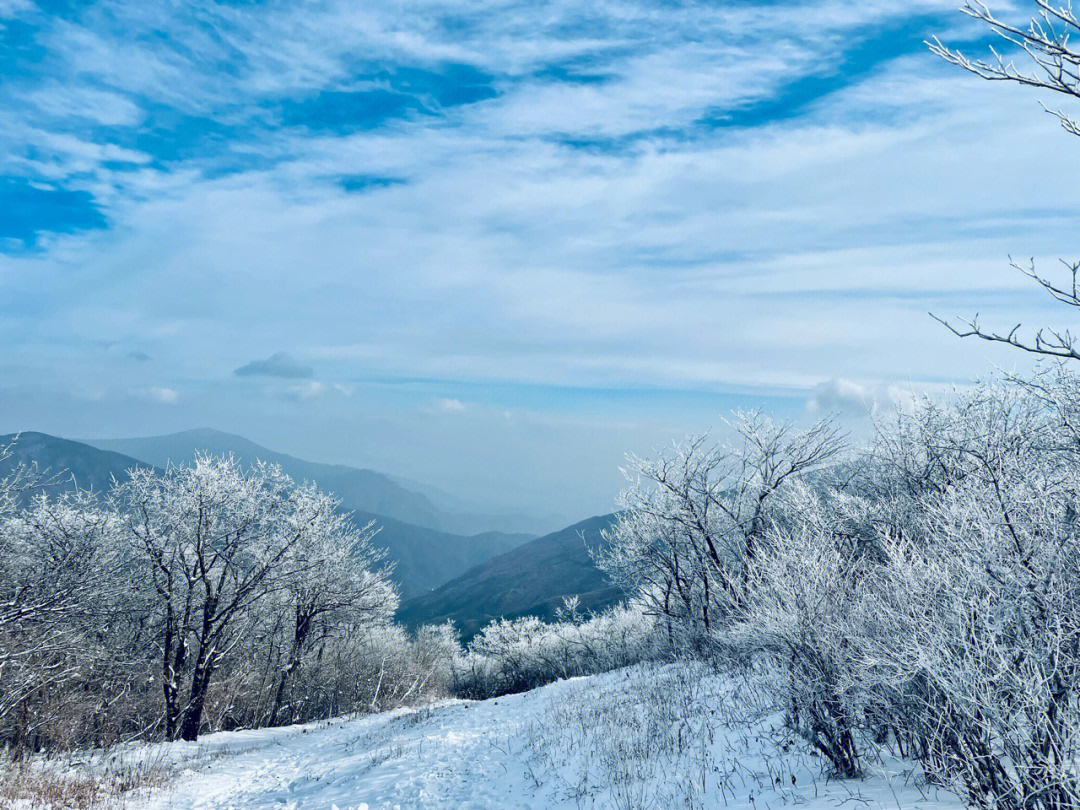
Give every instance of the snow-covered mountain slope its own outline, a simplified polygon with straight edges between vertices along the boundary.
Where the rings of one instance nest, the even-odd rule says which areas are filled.
[[[703,672],[667,667],[624,671],[561,682],[524,694],[478,702],[450,701],[431,707],[288,728],[212,734],[195,744],[177,743],[152,746],[139,754],[173,762],[182,770],[176,781],[147,800],[146,808],[349,810],[388,808],[453,808],[463,810],[561,810],[565,808],[725,808],[729,810],[771,810],[797,806],[805,810],[831,810],[849,806],[857,810],[956,810],[962,806],[955,797],[922,784],[908,762],[886,760],[876,765],[864,780],[829,779],[818,759],[774,733],[775,719],[767,718],[749,726],[721,721],[715,705],[724,695],[725,685]]]

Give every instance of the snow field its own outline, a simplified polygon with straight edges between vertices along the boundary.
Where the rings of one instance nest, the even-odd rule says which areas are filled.
[[[195,744],[175,743],[145,747],[142,754],[186,768],[172,784],[136,807],[186,810],[368,810],[457,807],[461,810],[564,810],[569,808],[778,810],[783,807],[804,807],[808,810],[956,810],[963,806],[956,797],[923,784],[911,763],[886,759],[873,764],[865,779],[844,781],[830,778],[819,758],[808,753],[802,742],[785,737],[775,716],[758,717],[740,690],[703,668],[685,665],[639,667],[556,683],[530,692],[483,701],[448,701],[428,707],[295,727],[211,734]]]

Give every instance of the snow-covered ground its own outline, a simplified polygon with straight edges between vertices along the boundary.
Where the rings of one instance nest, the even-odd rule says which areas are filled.
[[[623,671],[561,682],[524,694],[478,702],[450,701],[431,707],[296,727],[212,734],[195,743],[160,744],[140,753],[177,764],[179,777],[141,804],[147,808],[287,808],[306,809],[447,808],[558,810],[562,808],[731,808],[735,810],[772,810],[791,805],[813,810],[860,810],[961,807],[954,797],[921,784],[908,763],[884,760],[863,780],[844,781],[827,778],[818,759],[771,731],[775,720],[765,719],[753,725],[731,724],[714,707],[726,689],[719,679],[699,671],[669,667]]]

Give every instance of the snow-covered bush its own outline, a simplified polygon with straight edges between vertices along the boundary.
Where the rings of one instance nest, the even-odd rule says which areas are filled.
[[[88,493],[76,493],[51,502],[41,496],[0,523],[0,740],[15,749],[55,748],[86,741],[101,744],[112,742],[142,726],[150,702],[145,695],[146,670],[139,665],[148,638],[137,595],[131,591],[126,562],[118,547],[119,525],[115,516]]]
[[[691,437],[651,460],[631,456],[625,473],[630,483],[619,499],[621,509],[597,563],[612,579],[643,602],[650,613],[663,619],[672,645],[688,653],[706,653],[718,630],[744,609],[747,579],[784,491],[804,475],[837,458],[844,446],[839,430],[826,419],[803,432],[755,413],[738,413],[732,425],[741,440],[735,447],[709,444],[707,437]]]
[[[453,690],[462,697],[481,698],[528,690],[558,679],[607,671],[665,655],[666,648],[658,635],[656,623],[639,604],[615,607],[588,617],[578,614],[577,600],[569,599],[555,622],[545,622],[535,617],[496,621],[489,624],[473,639],[465,653],[454,662]]]
[[[278,659],[268,661],[258,653],[263,647],[259,636],[252,638],[209,692],[206,711],[208,728],[223,729],[301,722],[348,714],[380,711],[404,705],[420,704],[448,695],[452,660],[460,654],[460,647],[450,626],[428,626],[411,633],[387,620],[361,621],[343,622],[332,636],[321,636],[293,673],[287,695],[278,711],[274,712],[283,661],[287,661],[287,646]]]
[[[892,416],[867,452],[823,471],[801,461],[807,457],[836,461],[833,432],[818,426],[805,438],[789,427],[743,430],[748,450],[715,449],[696,439],[656,462],[634,461],[635,475],[603,564],[656,615],[676,650],[706,657],[752,680],[758,693],[845,776],[859,774],[868,750],[887,745],[922,761],[927,777],[961,791],[977,807],[1062,809],[1080,802],[1077,737],[1080,733],[1080,442],[1080,380],[1058,369],[1025,381],[983,386],[944,402],[925,401]]]
[[[857,730],[864,724],[868,696],[852,638],[865,614],[869,575],[878,564],[859,537],[844,533],[860,522],[864,504],[838,493],[823,496],[804,484],[795,484],[785,497],[786,521],[771,526],[761,541],[761,554],[749,571],[743,608],[726,629],[717,632],[718,647],[727,651],[724,661],[732,671],[744,670],[762,692],[770,692],[774,707],[787,710],[789,724],[831,763],[836,772],[852,778],[861,771]]]
[[[939,494],[922,499],[921,522],[924,532],[898,533],[883,537],[887,558],[867,614],[876,616],[875,631],[865,640],[867,669],[897,685],[892,709],[932,778],[961,787],[973,805],[1013,808],[1074,808],[1080,800],[1080,776],[1076,764],[1080,749],[1080,605],[1080,451],[1071,427],[1080,415],[1077,379],[1062,373],[1000,394],[985,388],[966,398],[959,412],[974,427],[965,443],[948,445],[963,452],[958,472]]]

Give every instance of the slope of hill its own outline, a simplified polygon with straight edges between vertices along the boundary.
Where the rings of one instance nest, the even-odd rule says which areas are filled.
[[[122,481],[131,468],[152,466],[145,462],[129,456],[38,432],[27,431],[22,433],[0,436],[0,447],[11,447],[11,455],[0,462],[0,479],[9,475],[19,466],[35,466],[49,484],[43,489],[51,496],[77,488],[105,493],[111,486],[113,477]]]
[[[454,620],[466,641],[492,619],[533,615],[548,618],[562,605],[564,597],[579,595],[583,609],[600,609],[617,602],[622,594],[596,567],[590,555],[602,542],[601,531],[613,524],[614,514],[591,518],[559,531],[530,541],[480,564],[426,594],[404,602],[397,618],[410,626]]]
[[[418,597],[496,555],[500,555],[532,539],[532,535],[520,535],[492,532],[470,536],[455,535],[413,525],[372,513],[355,510],[353,517],[356,523],[361,526],[374,519],[379,530],[373,541],[374,546],[386,551],[386,560],[394,562],[395,568],[391,578],[397,583],[403,601]]]
[[[298,481],[313,481],[323,489],[334,493],[347,509],[371,512],[429,528],[439,528],[438,511],[424,495],[407,490],[386,476],[371,470],[311,462],[271,450],[239,436],[209,429],[197,429],[163,436],[85,441],[92,446],[117,452],[141,459],[159,468],[188,461],[199,451],[218,455],[233,454],[241,463],[248,464],[260,460],[280,465],[286,474]]]
[[[189,810],[232,807],[260,810],[283,808],[468,808],[472,810],[575,810],[582,808],[689,808],[834,810],[852,805],[860,810],[965,810],[961,797],[925,784],[916,763],[889,755],[869,763],[864,777],[852,780],[832,778],[804,742],[783,732],[781,714],[762,716],[723,675],[675,664],[664,667],[643,667],[562,681],[528,692],[481,701],[444,701],[435,705],[289,727],[209,733],[196,743],[172,742],[125,749],[130,762],[116,755],[117,768],[147,760],[175,769],[175,781],[138,803],[149,810]],[[755,720],[734,724],[728,717],[751,717]]]
[[[160,436],[135,438],[82,440],[95,447],[115,451],[144,460],[160,468],[190,460],[196,452],[208,452],[215,455],[232,454],[244,464],[259,460],[279,464],[296,481],[313,481],[342,500],[345,509],[375,513],[414,525],[458,535],[471,535],[491,531],[537,535],[536,527],[546,523],[517,513],[483,514],[432,488],[424,488],[376,471],[343,465],[312,462],[269,449],[240,436],[204,428]],[[433,500],[425,491],[440,494]]]

